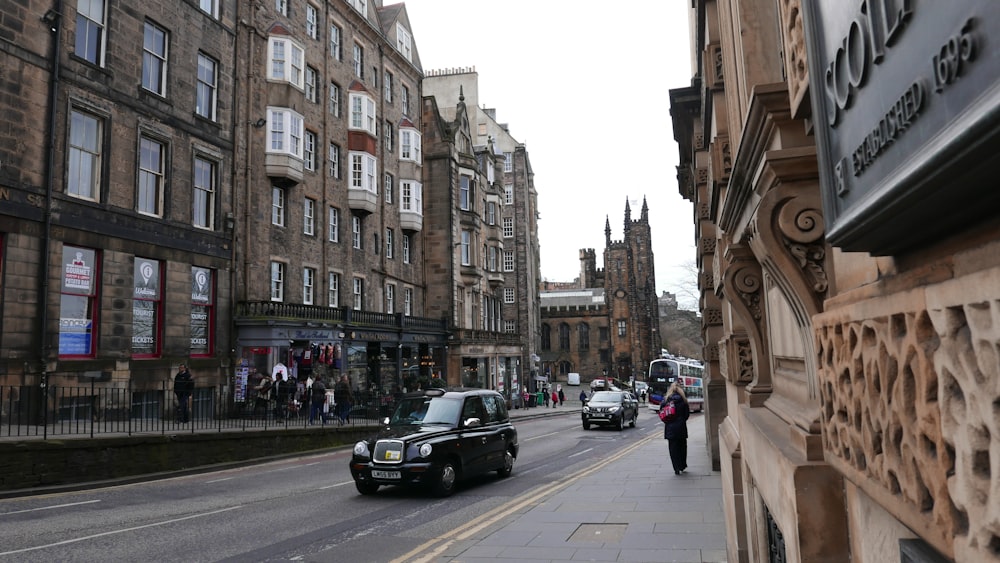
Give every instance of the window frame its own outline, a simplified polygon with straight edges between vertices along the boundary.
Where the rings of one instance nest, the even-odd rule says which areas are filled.
[[[57,353],[60,360],[69,359],[83,359],[96,357],[99,338],[100,319],[99,294],[101,274],[101,251],[93,248],[63,245],[63,261],[60,288],[59,330],[57,345]],[[66,299],[83,303],[84,307],[74,307],[84,315],[80,318],[63,316],[70,313]],[[85,344],[85,350],[75,348],[72,344],[82,340]],[[69,335],[84,335],[70,342]],[[63,334],[67,335],[67,342],[63,341]],[[86,265],[89,258],[90,266]],[[82,353],[67,353],[71,351]]]
[[[307,267],[303,267],[302,274],[302,299],[303,305],[313,305],[315,300],[315,268]]]
[[[421,164],[421,148],[422,138],[420,133],[415,129],[407,127],[400,127],[400,152],[399,156],[400,160],[410,161]]]
[[[303,234],[307,236],[315,236],[315,218],[316,200],[311,198],[305,197],[303,204]]]
[[[343,31],[341,27],[334,23],[330,23],[330,46],[331,56],[337,61],[343,61]]]
[[[340,160],[341,150],[339,145],[331,141],[328,150],[329,176],[336,179],[341,178],[341,169]]]
[[[77,11],[74,49],[73,53],[77,58],[99,67],[104,67],[106,51],[107,5],[107,0],[78,0]],[[94,19],[91,7],[99,1],[100,7],[99,20]],[[92,31],[97,33],[94,39]],[[82,8],[86,2],[87,9]]]
[[[215,230],[215,207],[219,181],[219,162],[200,153],[195,153],[193,157],[194,161],[192,167],[192,197],[191,222],[194,227],[210,230]],[[209,166],[208,173],[208,185],[204,185],[202,175],[199,170],[199,163],[203,163]]]
[[[270,286],[271,290],[270,301],[275,302],[284,302],[284,286],[286,278],[286,263],[278,261],[271,261],[271,267]]]
[[[304,91],[304,84],[305,52],[304,47],[288,36],[268,36],[267,67],[267,81],[288,83]]]
[[[197,79],[196,94],[195,113],[200,116],[213,122],[217,120],[218,71],[218,61],[199,50],[197,57]],[[210,77],[204,76],[202,72],[203,66],[203,61],[211,63]],[[210,78],[211,82],[206,81]]]
[[[363,92],[350,92],[349,96],[350,118],[348,122],[348,129],[364,131],[377,138],[377,132],[376,128],[377,116],[376,101],[370,96]]]
[[[315,172],[316,168],[316,160],[315,149],[317,136],[313,131],[305,130],[303,138],[303,168],[307,171]]]
[[[303,149],[304,117],[300,114],[289,108],[269,106],[267,110],[267,126],[269,141],[266,146],[266,152],[274,154],[286,154],[303,160]],[[284,126],[287,120],[288,126]]]
[[[361,311],[364,310],[363,293],[364,280],[358,277],[354,277],[352,283],[352,306],[353,310]]]
[[[385,314],[395,314],[395,291],[396,287],[395,284],[388,283],[385,287]]]
[[[514,221],[513,217],[502,217],[502,232],[504,238],[514,238]]]
[[[144,90],[165,98],[167,94],[168,74],[169,47],[170,35],[166,29],[148,20],[144,22],[142,68],[141,86]],[[160,41],[149,44],[147,40],[154,40],[160,35]],[[153,37],[148,37],[150,31],[154,32]]]
[[[272,185],[272,202],[271,225],[279,227],[285,227],[287,223],[286,204],[286,198],[285,191],[282,187]]]
[[[391,227],[387,227],[385,233],[384,239],[385,245],[385,255],[386,259],[394,259],[394,247],[395,243],[394,236],[394,231]]]
[[[340,306],[339,289],[340,273],[331,271],[328,274],[328,287],[327,291],[328,307],[335,308]]]
[[[328,213],[328,241],[330,242],[339,243],[339,234],[340,212],[339,208],[331,206],[330,205]]]
[[[304,74],[303,89],[306,100],[313,104],[318,103],[318,83],[319,71],[312,66],[306,65]]]
[[[137,256],[134,263],[133,285],[134,289],[132,298],[133,310],[130,356],[135,359],[149,359],[161,357],[163,343],[164,306],[163,302],[164,294],[163,288],[164,272],[163,262],[148,258],[141,258]],[[153,341],[147,350],[136,352],[137,325],[136,320],[136,311],[141,310],[147,306],[152,308],[152,319],[148,337]],[[154,287],[149,287],[145,284],[140,288],[140,274],[145,271],[146,264],[157,266],[150,277],[156,276]]]
[[[68,126],[67,143],[67,176],[65,193],[70,196],[90,201],[99,202],[101,198],[103,176],[106,118],[75,106],[71,106]],[[92,147],[81,144],[74,144],[74,133],[77,129],[75,125],[77,115],[84,119],[93,120],[95,133]],[[79,181],[83,167],[78,164],[85,160],[89,161],[88,194],[83,194],[78,187],[75,191],[72,187],[83,185]],[[80,134],[85,141],[89,140],[88,123],[82,123]]]
[[[506,248],[503,252],[503,264],[504,272],[515,272],[515,267],[514,252],[511,250],[506,250]]]
[[[139,146],[137,164],[137,182],[135,196],[135,208],[137,212],[143,215],[155,217],[163,217],[167,174],[166,166],[169,161],[167,154],[169,146],[166,142],[147,133],[143,132],[139,136]],[[158,146],[156,168],[149,167],[154,163],[147,160],[145,144]],[[154,193],[152,198],[146,193],[149,189],[147,184],[150,179],[154,182],[153,189]],[[153,211],[149,210],[149,199],[153,200]]]
[[[318,28],[319,24],[318,9],[310,3],[306,3],[305,17],[306,23],[305,27],[307,36],[315,40],[319,40],[319,35]]]

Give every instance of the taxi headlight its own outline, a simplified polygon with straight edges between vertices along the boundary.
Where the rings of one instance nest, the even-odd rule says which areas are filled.
[[[421,457],[426,458],[430,456],[433,450],[432,445],[428,443],[420,445],[418,452]]]
[[[368,457],[369,455],[368,443],[364,441],[360,441],[355,444],[353,451],[354,455]]]

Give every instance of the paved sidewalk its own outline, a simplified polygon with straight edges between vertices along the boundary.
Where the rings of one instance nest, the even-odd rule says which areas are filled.
[[[457,562],[498,561],[537,562],[586,561],[644,562],[727,562],[720,473],[712,471],[706,448],[705,432],[702,414],[689,419],[688,470],[680,476],[674,475],[669,459],[666,442],[661,433],[630,448],[625,455],[596,463],[596,468],[531,502],[522,503],[511,515],[473,537],[458,540],[433,560]],[[522,412],[512,411],[517,418],[539,414],[537,408]],[[576,416],[581,407],[567,405],[566,409]]]

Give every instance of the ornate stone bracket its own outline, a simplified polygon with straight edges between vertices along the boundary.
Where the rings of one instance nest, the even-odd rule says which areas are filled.
[[[722,291],[736,314],[741,320],[746,331],[745,339],[749,348],[749,363],[739,355],[730,357],[730,361],[739,359],[742,364],[749,367],[751,375],[742,374],[738,377],[749,378],[747,391],[753,395],[761,395],[757,398],[751,397],[747,401],[753,406],[759,406],[771,391],[771,377],[766,325],[767,321],[764,300],[763,277],[761,267],[747,247],[740,245],[730,245],[726,251],[726,258],[730,262],[723,272]]]

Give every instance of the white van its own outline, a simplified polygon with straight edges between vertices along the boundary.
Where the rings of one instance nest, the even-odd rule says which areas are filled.
[[[567,381],[568,385],[580,385],[580,373],[568,373],[568,379]]]

